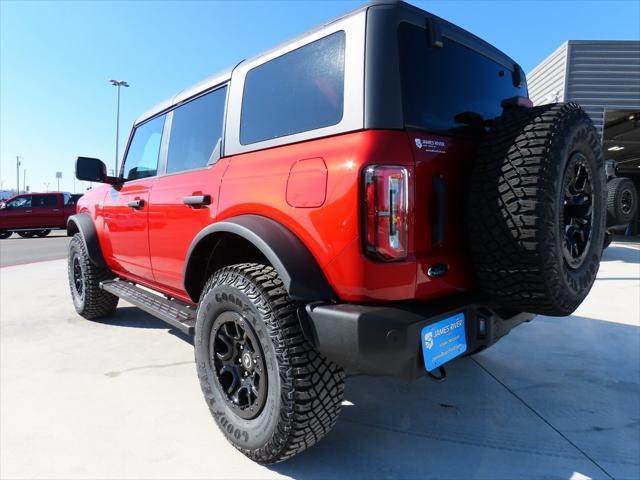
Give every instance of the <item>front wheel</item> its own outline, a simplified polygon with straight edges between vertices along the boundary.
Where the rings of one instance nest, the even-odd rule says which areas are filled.
[[[100,282],[114,278],[113,274],[107,269],[96,266],[89,258],[84,242],[80,234],[75,234],[70,242],[68,258],[68,276],[70,289],[75,309],[83,317],[91,320],[108,316],[114,313],[118,303],[119,298],[101,289]]]
[[[334,425],[340,412],[344,389],[344,370],[326,359],[311,346],[303,336],[296,313],[296,305],[289,299],[281,281],[273,267],[252,263],[223,267],[208,280],[201,296],[196,323],[195,353],[198,375],[205,398],[218,426],[230,442],[250,459],[263,464],[277,463],[303,451],[326,435]]]

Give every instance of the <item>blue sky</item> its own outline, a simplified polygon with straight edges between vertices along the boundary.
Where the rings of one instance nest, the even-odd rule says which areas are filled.
[[[20,154],[31,190],[43,191],[45,181],[55,187],[55,171],[63,171],[61,190],[73,190],[73,163],[78,155],[93,156],[103,159],[111,168],[115,153],[115,88],[108,84],[109,78],[126,79],[132,87],[123,90],[121,113],[121,154],[132,122],[142,112],[187,86],[361,4],[355,1],[212,1],[208,2],[130,1],[41,2],[0,0],[0,180],[5,188],[16,188],[15,156]],[[492,1],[468,0],[464,1],[416,1],[412,2],[466,29],[490,42],[518,61],[527,72],[567,39],[640,39],[640,1]]]

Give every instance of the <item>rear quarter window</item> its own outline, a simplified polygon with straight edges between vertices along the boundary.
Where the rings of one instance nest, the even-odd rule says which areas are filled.
[[[240,144],[245,145],[338,124],[343,117],[344,90],[345,32],[340,31],[301,47],[249,70],[246,76],[243,94],[240,127]]]
[[[399,50],[405,127],[416,128],[444,134],[472,134],[479,131],[470,125],[477,114],[486,120],[499,116],[502,112],[501,101],[514,96],[527,96],[526,86],[516,87],[513,83],[511,70],[474,50],[443,36],[443,48],[428,48],[426,30],[404,22],[399,28]]]

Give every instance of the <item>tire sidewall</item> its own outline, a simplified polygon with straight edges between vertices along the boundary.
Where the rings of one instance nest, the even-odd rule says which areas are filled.
[[[195,348],[196,364],[203,391],[216,422],[225,435],[233,444],[242,449],[253,450],[264,447],[273,437],[279,422],[281,381],[276,350],[271,338],[272,330],[265,321],[262,313],[243,291],[235,286],[227,284],[217,284],[207,292],[201,300],[197,317]],[[211,362],[209,348],[209,340],[215,319],[222,313],[228,311],[238,312],[253,329],[260,343],[264,356],[268,388],[266,402],[261,412],[257,417],[248,420],[239,417],[227,403],[219,387]],[[267,309],[271,308],[263,297]]]
[[[589,292],[599,268],[606,225],[606,180],[602,156],[593,148],[592,137],[595,133],[589,122],[573,123],[566,131],[560,131],[557,138],[564,139],[565,143],[559,150],[560,157],[555,163],[560,166],[557,177],[558,192],[556,199],[554,217],[556,228],[555,255],[545,255],[546,262],[553,262],[560,266],[561,276],[551,275],[547,278],[556,278],[560,285],[550,285],[551,294],[566,298],[575,298],[574,305],[569,308],[574,310]],[[577,152],[584,156],[590,169],[593,192],[592,228],[587,253],[582,264],[575,269],[568,266],[563,256],[564,228],[564,218],[563,211],[565,174],[571,158]]]

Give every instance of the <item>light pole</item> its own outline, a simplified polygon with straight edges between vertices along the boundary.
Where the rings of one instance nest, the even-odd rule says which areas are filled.
[[[115,159],[114,176],[117,176],[118,168],[118,159],[119,129],[119,122],[120,100],[120,87],[129,87],[129,85],[126,81],[122,80],[116,80],[112,79],[108,81],[113,85],[117,87],[117,107],[116,130],[116,148]]]
[[[48,187],[49,189],[50,182],[43,182],[44,186],[45,184],[46,192],[48,192]]]
[[[17,183],[17,189],[16,194],[20,194],[19,174],[19,168],[21,164],[20,159],[23,157],[19,156],[16,156],[16,163]]]

